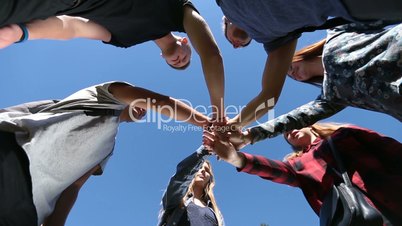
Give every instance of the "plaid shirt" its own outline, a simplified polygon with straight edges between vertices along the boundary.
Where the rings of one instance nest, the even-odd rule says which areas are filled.
[[[335,145],[354,184],[367,193],[371,201],[389,219],[394,222],[402,222],[402,172],[402,144],[391,138],[382,136],[375,132],[362,128],[353,126],[339,129],[332,136]],[[300,188],[303,192],[307,200],[318,216],[322,202],[334,182],[341,180],[328,166],[335,164],[328,144],[324,139],[317,138],[303,153],[301,156],[292,158],[284,162],[268,159],[262,156],[256,156],[244,153],[246,160],[246,164],[244,168],[238,170],[247,173],[257,175],[265,179],[284,184]]]

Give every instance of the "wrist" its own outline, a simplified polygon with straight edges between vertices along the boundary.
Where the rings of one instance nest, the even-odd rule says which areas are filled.
[[[20,23],[19,25],[18,23],[18,25],[22,32],[22,34],[19,40],[14,43],[21,43],[27,41],[29,38],[29,33],[28,29],[25,24]]]
[[[251,130],[252,129],[248,128],[242,133],[242,140],[243,144],[247,145],[249,144],[253,144],[253,139],[252,135]]]
[[[240,168],[240,169],[244,167],[245,163],[243,154],[240,152],[235,152],[235,153],[228,162],[232,165],[236,167],[236,168]]]

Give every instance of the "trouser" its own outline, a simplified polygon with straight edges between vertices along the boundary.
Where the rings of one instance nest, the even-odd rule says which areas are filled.
[[[37,226],[37,216],[35,207],[33,203],[32,194],[32,188],[31,179],[29,171],[29,161],[27,156],[23,149],[17,144],[14,133],[0,132],[0,226]]]
[[[392,22],[402,22],[402,0],[342,0],[349,13],[353,17],[358,20],[376,20],[380,19]]]
[[[0,27],[11,24],[20,23],[25,23],[35,19],[46,19],[46,18],[58,15],[62,12],[76,6],[77,0],[20,0],[1,0],[0,9]]]

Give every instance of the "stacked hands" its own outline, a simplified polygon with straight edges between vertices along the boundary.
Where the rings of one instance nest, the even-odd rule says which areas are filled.
[[[244,167],[244,156],[239,150],[252,142],[252,138],[249,129],[242,131],[242,129],[235,126],[226,118],[215,120],[211,120],[210,126],[204,127],[203,135],[202,138],[203,138],[202,142],[206,149],[212,154],[216,154],[218,158],[223,160],[239,168]]]

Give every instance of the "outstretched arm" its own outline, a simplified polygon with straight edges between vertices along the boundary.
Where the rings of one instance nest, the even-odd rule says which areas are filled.
[[[149,90],[138,87],[134,87],[124,83],[114,83],[110,85],[109,90],[113,95],[117,99],[129,105],[145,109],[149,109],[154,110],[166,116],[190,123],[199,126],[204,126],[208,124],[208,117],[197,111],[181,101],[168,96],[163,95]]]
[[[189,186],[195,175],[203,165],[207,156],[210,154],[208,152],[202,145],[198,150],[183,160],[177,165],[177,169],[175,174],[171,178],[167,187],[166,191],[163,196],[162,200],[163,210],[169,210],[173,209],[177,207],[181,204],[183,198],[188,190]]]
[[[246,105],[246,107],[242,109],[241,113],[232,119],[227,123],[230,125],[234,125],[237,127],[242,127],[246,126],[255,121],[262,116],[267,113],[270,109],[274,107],[280,95],[286,76],[289,67],[294,53],[297,42],[297,40],[293,40],[269,53],[265,66],[263,74],[262,83],[262,89],[260,93]]]
[[[232,165],[236,167],[238,171],[244,172],[255,175],[259,176],[264,179],[273,181],[278,183],[287,184],[293,186],[298,186],[299,182],[298,182],[296,173],[288,162],[282,162],[277,160],[273,160],[260,156],[240,152],[234,148],[234,146],[219,133],[212,133],[204,130],[203,139],[203,143],[210,148],[222,159]]]
[[[320,120],[330,117],[335,114],[339,112],[345,108],[345,106],[330,102],[321,98],[321,95],[317,99],[301,106],[287,113],[269,121],[256,126],[249,129],[252,138],[250,143],[254,143],[268,138],[272,138],[280,134],[290,131],[294,129],[300,129],[311,125]]]
[[[63,16],[58,16],[56,17],[51,17],[44,20],[36,20],[26,23],[26,27],[28,32],[28,40],[43,39],[68,40],[75,38],[85,38],[104,41],[107,42],[111,40],[111,35],[109,31],[100,25],[87,19],[79,17]],[[19,25],[13,24],[2,28],[0,28],[0,48],[6,47],[20,40],[21,36],[23,35],[23,31]]]
[[[194,48],[199,55],[201,60],[203,71],[210,96],[211,103],[213,107],[214,118],[222,119],[225,115],[224,110],[224,73],[223,60],[220,51],[207,23],[205,21],[191,6],[184,6],[184,16],[183,20],[184,28]]]

